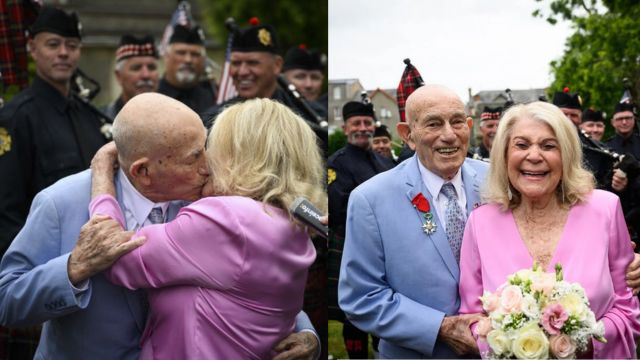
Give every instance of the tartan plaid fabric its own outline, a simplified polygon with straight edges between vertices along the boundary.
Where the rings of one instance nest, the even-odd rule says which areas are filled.
[[[21,89],[28,87],[27,56],[26,46],[27,40],[25,33],[26,26],[34,21],[37,15],[36,7],[31,0],[0,0],[0,71],[2,74],[2,83],[5,88],[11,85],[16,85]]]
[[[397,90],[397,102],[400,115],[400,121],[405,123],[405,108],[406,100],[411,94],[414,91],[419,87],[424,85],[424,82],[418,70],[407,60],[405,60],[406,66],[404,70],[399,84]]]
[[[10,328],[0,327],[0,359],[5,360],[14,360],[31,359],[34,357],[39,341],[41,330],[41,325],[21,328]]]

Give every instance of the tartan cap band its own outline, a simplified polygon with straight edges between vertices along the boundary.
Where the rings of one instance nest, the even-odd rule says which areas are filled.
[[[501,115],[501,113],[499,112],[483,112],[481,115],[481,121],[486,120],[499,120]]]
[[[129,44],[120,46],[117,50],[116,55],[116,62],[132,57],[137,56],[151,56],[158,59],[158,54],[155,47],[151,42],[146,44]]]

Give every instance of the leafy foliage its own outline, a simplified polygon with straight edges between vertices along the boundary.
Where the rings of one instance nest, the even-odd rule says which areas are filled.
[[[199,4],[205,15],[209,28],[215,37],[222,43],[226,43],[228,32],[225,26],[225,20],[230,17],[234,18],[236,22],[241,28],[249,26],[248,22],[251,17],[257,17],[261,23],[273,25],[276,29],[280,43],[282,56],[288,48],[303,43],[309,48],[319,49],[325,54],[327,53],[328,35],[328,0],[305,1],[287,0],[272,1],[252,0],[239,1],[235,0],[199,0]]]
[[[610,114],[624,91],[623,79],[627,79],[636,104],[640,93],[640,3],[636,0],[603,0],[602,4],[596,4],[598,0],[553,0],[550,5],[551,14],[547,16],[547,21],[554,23],[559,19],[571,21],[575,32],[567,39],[565,52],[562,58],[551,63],[552,71],[556,77],[549,90],[549,96],[567,86],[581,95],[584,107],[590,107],[605,111]],[[544,17],[541,10],[536,10],[533,16]]]
[[[339,149],[345,146],[347,142],[347,140],[346,136],[343,131],[339,130],[335,130],[329,137],[329,143],[328,156],[329,156]]]

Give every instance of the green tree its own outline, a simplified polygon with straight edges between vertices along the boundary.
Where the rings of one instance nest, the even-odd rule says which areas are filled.
[[[329,136],[328,157],[336,151],[345,146],[347,142],[347,140],[346,136],[343,131],[339,130],[337,130],[330,134]]]
[[[596,0],[553,0],[550,4],[550,13],[545,15],[542,9],[536,10],[532,15],[544,18],[553,25],[559,20],[570,21],[575,32],[567,39],[563,56],[559,59],[551,62],[552,72],[555,78],[549,89],[551,95],[567,86],[573,91],[577,91],[583,99],[583,105],[603,110],[611,114],[615,105],[619,101],[624,89],[623,79],[627,79],[635,102],[640,104],[638,97],[640,93],[640,3],[636,0],[604,0],[600,3]]]
[[[322,53],[327,54],[328,34],[328,0],[303,1],[291,0],[266,1],[260,0],[197,0],[206,18],[208,26],[214,36],[225,44],[229,32],[225,27],[225,20],[230,17],[234,18],[236,22],[241,28],[249,26],[248,20],[252,17],[257,17],[261,23],[273,25],[277,29],[282,55],[291,47],[304,43],[309,48],[319,49]]]

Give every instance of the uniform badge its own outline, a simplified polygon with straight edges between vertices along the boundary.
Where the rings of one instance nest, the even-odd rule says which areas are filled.
[[[328,168],[328,178],[327,176],[328,181],[328,185],[330,185],[332,182],[336,180],[337,176],[335,170],[331,168]]]
[[[0,156],[10,151],[11,147],[11,137],[6,129],[2,127],[0,127]]]
[[[260,29],[258,33],[258,39],[262,45],[267,46],[271,45],[272,44],[272,40],[271,35],[269,31],[263,28],[264,29]]]

